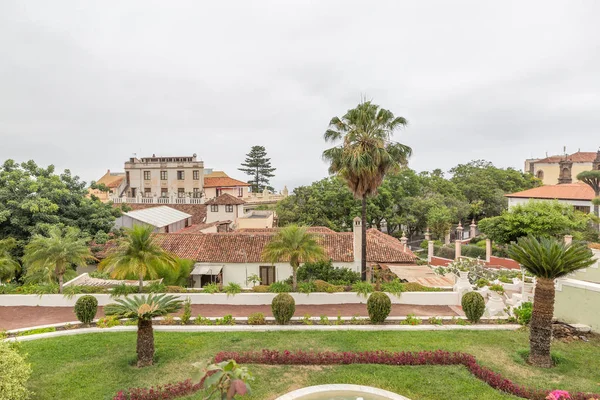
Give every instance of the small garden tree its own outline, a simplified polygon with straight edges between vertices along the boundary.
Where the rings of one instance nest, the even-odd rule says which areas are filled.
[[[158,295],[150,294],[146,296],[134,296],[133,298],[115,299],[116,303],[108,304],[104,309],[105,314],[109,316],[115,316],[119,318],[129,318],[137,321],[137,344],[136,348],[137,356],[137,367],[143,367],[152,365],[155,351],[152,318],[169,314],[174,313],[180,310],[182,306],[182,300],[178,300],[175,296],[162,294]]]
[[[544,238],[538,239],[530,236],[525,238],[520,238],[517,243],[509,246],[508,251],[510,257],[520,263],[526,270],[537,278],[535,290],[533,310],[530,327],[530,347],[529,362],[537,366],[547,368],[553,365],[550,352],[552,333],[552,321],[554,308],[555,294],[554,280],[563,277],[577,270],[588,267],[595,262],[591,251],[584,244],[575,244],[567,245],[555,239]]]
[[[0,399],[21,400],[29,399],[31,394],[26,385],[31,373],[31,367],[17,351],[12,347],[10,343],[4,342],[0,340],[0,371],[1,375],[0,384]]]
[[[263,257],[265,261],[273,263],[285,260],[289,260],[293,274],[293,290],[297,291],[297,271],[301,262],[313,262],[325,258],[325,253],[321,245],[320,246],[313,235],[307,232],[306,227],[302,227],[297,225],[289,225],[279,231],[265,247],[263,253]]]

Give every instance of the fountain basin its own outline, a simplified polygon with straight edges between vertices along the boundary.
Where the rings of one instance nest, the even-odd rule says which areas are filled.
[[[324,385],[312,386],[296,390],[279,397],[275,400],[411,400],[403,396],[384,390],[372,387],[358,385],[340,384],[328,384]]]

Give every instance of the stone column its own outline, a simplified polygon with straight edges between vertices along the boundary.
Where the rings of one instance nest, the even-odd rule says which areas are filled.
[[[564,238],[564,242],[566,245],[570,245],[572,244],[573,236],[571,235],[565,235]]]
[[[445,236],[445,243],[446,245],[450,244],[450,232],[448,232]]]
[[[408,239],[406,237],[404,231],[400,240],[401,243],[403,247],[403,251],[406,252],[407,248],[407,243]]]
[[[427,256],[428,263],[431,263],[432,258],[434,254],[434,241],[430,240],[428,242],[428,258]]]
[[[429,229],[428,227],[425,233],[425,240],[430,241],[431,239],[431,234]]]
[[[464,229],[461,222],[460,221],[456,229],[457,236],[456,239],[458,241],[463,239],[463,235]]]
[[[486,262],[490,263],[489,262],[491,261],[492,249],[492,243],[490,239],[486,239]]]
[[[459,260],[461,256],[462,244],[462,242],[458,240],[456,240],[455,243],[455,260]]]
[[[471,224],[470,225],[470,230],[469,235],[470,233],[470,238],[472,238],[476,236],[476,230],[477,224],[476,224],[474,219],[473,219]]]

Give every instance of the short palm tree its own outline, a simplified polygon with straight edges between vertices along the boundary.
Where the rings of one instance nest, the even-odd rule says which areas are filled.
[[[137,344],[136,348],[137,356],[137,367],[143,367],[152,365],[155,351],[152,318],[165,315],[179,311],[182,306],[182,300],[177,299],[175,296],[162,294],[158,295],[150,294],[146,296],[136,296],[129,298],[115,299],[116,303],[106,305],[104,309],[105,314],[109,316],[115,316],[119,318],[129,318],[137,321]]]
[[[49,274],[51,278],[58,279],[59,285],[59,293],[63,293],[63,279],[67,269],[73,266],[77,267],[87,265],[89,261],[95,260],[87,243],[87,239],[81,236],[81,231],[73,227],[68,227],[62,230],[59,226],[54,226],[49,229],[47,236],[39,234],[35,234],[25,248],[24,253],[23,260],[26,270],[26,276],[32,276],[42,274]]]
[[[20,267],[19,263],[15,260],[10,251],[16,246],[16,241],[11,238],[8,239],[0,240],[0,282],[9,279],[13,278]]]
[[[165,251],[157,244],[153,236],[153,227],[140,225],[126,231],[126,235],[117,247],[113,248],[99,266],[100,270],[104,270],[110,273],[113,278],[120,279],[124,279],[132,275],[138,278],[139,282],[139,292],[143,292],[143,282],[144,278],[154,279],[158,278],[158,272],[166,268],[176,270],[178,266],[176,257]]]
[[[568,245],[555,239],[547,238],[537,238],[530,236],[520,238],[517,243],[511,244],[508,249],[509,256],[518,262],[530,273],[536,277],[533,309],[530,327],[530,347],[529,362],[534,365],[547,368],[553,365],[550,352],[552,333],[552,320],[554,311],[555,293],[554,281],[573,272],[590,266],[595,262],[591,251],[584,244],[572,244]]]
[[[297,270],[302,262],[312,262],[320,260],[325,257],[325,253],[322,247],[317,241],[313,235],[307,232],[307,228],[296,225],[288,225],[280,230],[265,247],[263,251],[263,260],[273,263],[288,260],[292,268],[293,278],[293,290],[297,290]]]
[[[347,184],[354,196],[362,201],[362,232],[361,269],[362,279],[366,280],[366,221],[367,197],[375,195],[386,174],[398,171],[400,167],[406,165],[413,149],[406,145],[391,140],[394,131],[407,125],[407,120],[402,117],[397,117],[390,111],[382,108],[368,101],[362,101],[356,108],[349,110],[342,118],[334,117],[330,122],[329,129],[325,132],[324,137],[327,142],[340,143],[335,146],[323,152],[323,158],[330,163],[329,172],[340,176]]]

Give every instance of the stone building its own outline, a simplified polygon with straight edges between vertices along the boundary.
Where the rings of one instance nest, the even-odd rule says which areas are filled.
[[[573,154],[557,155],[548,157],[541,159],[529,159],[525,161],[525,172],[528,172],[542,180],[544,185],[551,185],[577,182],[576,177],[580,172],[596,169],[600,166],[600,150],[596,152],[583,152],[579,151]]]

